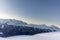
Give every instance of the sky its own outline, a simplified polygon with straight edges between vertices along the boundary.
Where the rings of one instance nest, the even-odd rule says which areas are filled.
[[[15,19],[24,21],[28,23],[37,24],[42,24],[53,25],[60,26],[60,0],[0,0],[0,18],[3,19]]]

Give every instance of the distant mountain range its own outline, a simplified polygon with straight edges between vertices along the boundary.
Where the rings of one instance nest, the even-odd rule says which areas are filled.
[[[17,35],[33,35],[38,33],[42,33],[53,32],[60,31],[60,29],[57,27],[53,25],[52,26],[48,26],[44,24],[40,25],[34,24],[29,24],[22,21],[17,20],[13,19],[0,19],[0,35],[1,37],[5,37]]]

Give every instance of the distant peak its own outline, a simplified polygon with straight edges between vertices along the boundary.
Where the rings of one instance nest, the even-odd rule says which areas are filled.
[[[13,19],[0,19],[0,24],[5,24],[5,23],[13,25],[14,23],[14,25],[21,24],[28,24],[24,22],[19,20]]]

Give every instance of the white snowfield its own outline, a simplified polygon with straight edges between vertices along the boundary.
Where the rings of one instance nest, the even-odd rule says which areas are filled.
[[[5,38],[0,37],[0,40],[60,40],[60,32],[53,32],[49,33],[38,34],[31,36],[24,36],[26,35],[20,36],[16,36]]]

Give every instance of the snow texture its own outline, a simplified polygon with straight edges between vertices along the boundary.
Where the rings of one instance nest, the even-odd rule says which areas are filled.
[[[0,37],[0,40],[60,40],[60,32],[53,32],[49,33],[37,34],[33,36],[24,36],[26,35],[20,36],[16,36],[5,38]]]

